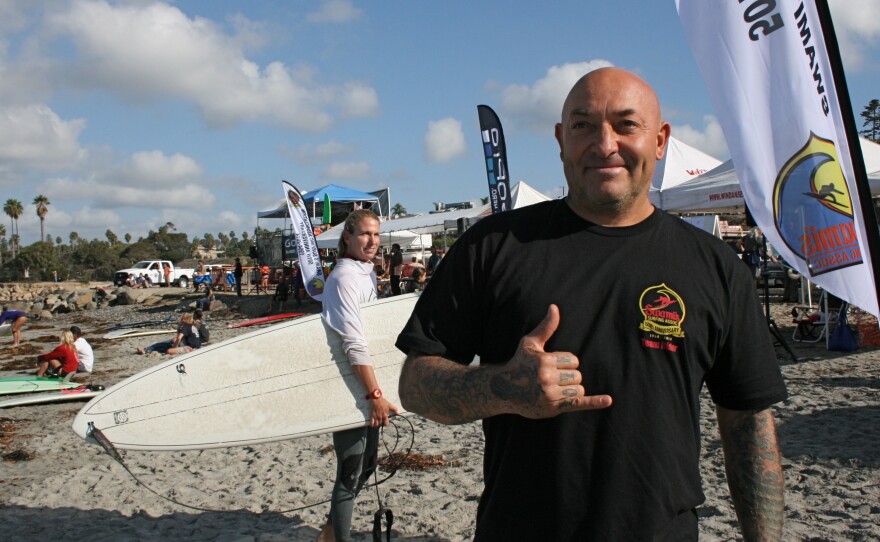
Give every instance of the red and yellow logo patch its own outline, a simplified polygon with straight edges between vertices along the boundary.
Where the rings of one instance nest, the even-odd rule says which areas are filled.
[[[682,325],[686,317],[686,307],[681,297],[664,283],[656,286],[652,286],[643,291],[639,300],[640,310],[644,318],[638,329],[648,333],[648,337],[642,339],[643,346],[676,352],[679,347],[672,343],[671,339],[685,337]]]

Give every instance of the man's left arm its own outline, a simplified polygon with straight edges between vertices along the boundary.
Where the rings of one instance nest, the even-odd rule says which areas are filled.
[[[745,542],[781,540],[784,515],[784,479],[781,466],[774,419],[770,409],[758,411],[734,411],[718,406],[716,410],[723,447],[728,485]]]

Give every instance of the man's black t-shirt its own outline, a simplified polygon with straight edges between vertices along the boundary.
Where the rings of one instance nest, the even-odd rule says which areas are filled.
[[[396,344],[405,352],[416,351],[468,363],[478,354],[482,364],[504,363],[512,357],[521,337],[533,330],[553,303],[560,307],[561,323],[545,350],[576,353],[588,395],[610,394],[614,406],[604,410],[563,414],[551,419],[533,420],[509,414],[483,420],[486,441],[484,473],[485,489],[478,508],[476,540],[625,540],[676,539],[697,534],[692,510],[704,500],[699,477],[699,393],[704,381],[716,403],[733,410],[764,409],[787,396],[749,272],[724,243],[659,210],[639,225],[610,229],[584,221],[558,200],[495,215],[478,223],[456,242],[433,277]]]

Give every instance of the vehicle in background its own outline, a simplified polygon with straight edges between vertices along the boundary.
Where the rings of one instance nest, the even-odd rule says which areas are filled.
[[[129,268],[116,271],[114,275],[114,285],[119,286],[125,285],[130,274],[136,279],[141,273],[149,277],[154,287],[164,284],[164,273],[163,268],[167,263],[171,269],[170,281],[172,285],[184,288],[188,287],[193,276],[194,269],[190,268],[176,268],[172,262],[165,260],[148,260],[137,262]]]

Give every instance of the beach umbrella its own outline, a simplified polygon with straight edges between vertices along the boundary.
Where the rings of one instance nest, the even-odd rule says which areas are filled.
[[[329,193],[325,192],[324,199],[324,204],[322,224],[331,224],[331,201]]]

